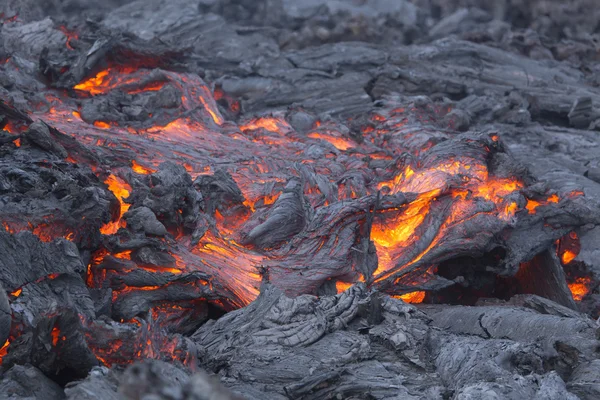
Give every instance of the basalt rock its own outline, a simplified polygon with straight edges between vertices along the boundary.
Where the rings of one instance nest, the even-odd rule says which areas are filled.
[[[452,399],[499,398],[590,399],[598,397],[598,353],[600,204],[598,115],[600,70],[597,66],[598,12],[591,0],[549,1],[413,0],[336,1],[147,0],[71,1],[8,0],[0,4],[0,279],[0,391],[10,397],[89,399],[291,399],[353,398]]]

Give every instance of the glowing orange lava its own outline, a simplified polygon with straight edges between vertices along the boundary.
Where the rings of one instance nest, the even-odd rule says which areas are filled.
[[[576,253],[572,251],[567,249],[568,250],[565,250],[561,257],[562,259],[563,264],[568,264],[572,261],[577,257],[577,254]]]
[[[201,262],[223,280],[231,283],[229,287],[240,301],[240,306],[247,305],[257,297],[259,293],[259,288],[262,278],[258,271],[259,266],[263,264],[263,256],[260,255],[240,246],[232,240],[225,239],[214,235],[208,231],[200,242],[193,250],[194,258],[187,258],[182,256],[186,263],[192,263],[200,257]],[[218,267],[224,265],[226,265],[226,268]]]
[[[379,265],[372,279],[377,283],[421,261],[447,237],[451,228],[463,229],[461,223],[475,217],[490,217],[510,225],[526,200],[520,192],[524,185],[516,178],[490,176],[488,169],[492,148],[497,149],[498,135],[494,134],[481,142],[471,136],[459,137],[461,147],[446,147],[455,137],[425,126],[408,133],[410,119],[404,108],[372,114],[367,126],[361,128],[365,141],[355,141],[347,135],[348,129],[337,131],[332,121],[316,121],[308,134],[296,132],[279,113],[247,120],[236,128],[233,121],[225,121],[218,108],[227,102],[233,111],[239,111],[240,103],[230,98],[218,87],[213,94],[198,76],[168,71],[151,71],[130,67],[111,66],[74,86],[80,97],[106,94],[115,89],[131,95],[157,91],[165,87],[178,89],[176,109],[163,114],[159,106],[143,125],[121,126],[115,121],[95,121],[92,128],[82,120],[79,111],[67,110],[56,101],[45,116],[55,121],[62,119],[78,127],[86,126],[80,137],[91,136],[90,142],[105,148],[112,147],[135,151],[137,160],[131,160],[131,171],[146,176],[157,171],[151,167],[167,160],[182,164],[193,178],[223,168],[232,176],[244,197],[243,208],[237,200],[234,206],[225,205],[206,217],[210,226],[200,239],[191,237],[189,226],[170,233],[176,238],[160,239],[167,243],[175,240],[178,246],[169,250],[176,261],[164,266],[136,265],[129,250],[113,254],[124,271],[178,274],[206,271],[210,279],[193,282],[223,291],[228,299],[235,306],[245,306],[258,296],[264,267],[271,259],[261,250],[239,244],[243,224],[263,217],[266,206],[276,203],[290,174],[311,177],[304,187],[304,194],[315,210],[338,200],[371,196],[381,190],[385,198],[382,209],[374,206],[370,237],[375,246]],[[125,202],[133,189],[122,179],[112,174],[104,181],[120,203],[120,211],[99,230],[106,235],[115,234],[125,223],[122,218],[131,206]],[[88,268],[87,282],[90,287],[113,284],[109,274],[117,273],[99,266],[110,251],[102,249],[94,254]],[[154,291],[181,287],[176,280],[162,287],[155,281],[141,282],[150,286],[118,286],[113,292],[113,300],[135,291]],[[112,355],[120,351],[122,342],[117,341],[96,352],[102,363],[110,365]],[[528,199],[524,208],[532,215],[539,206],[560,201],[558,195],[554,194],[545,199]],[[409,303],[422,303],[427,295],[423,290],[396,296]],[[387,208],[388,194],[411,200],[393,209]],[[150,341],[145,340],[136,351],[138,357],[152,351]],[[576,255],[570,248],[559,255],[564,263],[570,263]],[[176,303],[154,307],[156,311],[167,312],[181,308]],[[339,294],[351,287],[351,282],[335,281],[336,290]],[[356,172],[370,172],[356,178],[341,175]],[[52,343],[57,345],[59,332],[52,330]],[[45,230],[38,230],[43,241],[50,237]],[[11,132],[20,133],[16,127],[6,125]],[[353,280],[345,275],[338,275],[338,279]],[[575,291],[577,282],[570,286],[575,298]],[[12,293],[15,298],[22,293],[19,289]],[[439,152],[427,150],[437,145]],[[333,187],[328,194],[327,183]]]
[[[200,96],[199,99],[213,120],[217,125],[221,125],[224,121],[223,117],[220,115],[219,110],[214,107],[210,106],[204,97]]]
[[[249,208],[253,213],[256,209],[257,203],[261,202],[263,206],[274,204],[275,202],[278,198],[280,194],[276,193],[277,194],[271,194],[263,196],[260,196],[254,199],[246,199],[243,204]]]
[[[349,149],[355,147],[355,145],[351,140],[343,138],[316,132],[311,132],[306,136],[316,139],[320,139],[328,142],[339,150],[344,151]]]
[[[66,36],[66,47],[70,49],[74,49],[71,43],[72,39],[78,39],[78,34],[75,32],[70,31],[63,25],[59,26],[59,30]]]
[[[52,345],[55,346],[57,345],[59,338],[60,334],[60,330],[56,327],[54,327],[51,332],[52,341]]]
[[[102,86],[105,80],[105,78],[109,75],[110,69],[108,69],[99,72],[93,77],[75,86],[74,85],[74,89],[88,92],[93,95],[103,93],[106,91],[99,88],[98,87]]]
[[[336,284],[336,290],[338,294],[343,292],[350,288],[350,287],[354,284],[345,282],[337,281]]]
[[[110,125],[108,123],[101,121],[94,121],[93,125],[96,127],[104,129],[106,129],[110,128]]]
[[[100,230],[101,233],[106,235],[115,234],[121,226],[121,219],[125,212],[129,209],[130,205],[122,201],[130,195],[131,187],[124,181],[111,173],[104,183],[108,185],[108,189],[112,192],[119,201],[120,205],[120,214],[118,220],[109,222],[103,226]]]
[[[396,214],[394,216],[373,224],[371,233],[371,237],[375,244],[386,248],[404,245],[412,236],[415,230],[423,221],[429,210],[430,202],[442,192],[438,189],[421,195],[402,210],[394,210],[388,213]]]
[[[477,199],[494,203],[497,217],[508,222],[519,211],[516,201],[505,201],[506,197],[520,190],[523,185],[517,179],[489,177],[486,166],[477,164],[470,165],[463,161],[448,161],[434,167],[419,169],[408,166],[392,180],[379,184],[380,189],[387,187],[392,193],[407,192],[419,193],[418,197],[400,210],[387,211],[379,213],[380,217],[375,219],[372,228],[371,237],[377,250],[379,264],[375,274],[377,281],[387,278],[386,271],[397,267],[395,259],[407,249],[413,248],[420,238],[415,233],[417,229],[424,229],[423,224],[433,202],[441,195],[448,180],[461,175],[463,184],[461,189],[453,189],[450,193],[454,199],[450,214],[429,246],[418,254],[406,266],[416,263],[431,250],[444,234],[444,230],[456,223],[472,216],[473,202]]]
[[[3,359],[7,354],[8,347],[10,343],[10,342],[8,339],[0,349],[0,365],[2,365],[2,361]]]
[[[288,129],[289,127],[288,123],[284,120],[280,118],[270,117],[262,117],[251,121],[245,124],[240,126],[240,130],[244,132],[251,130],[255,130],[261,128],[265,129],[272,132],[281,133],[283,129]]]
[[[139,164],[134,160],[132,160],[132,170],[137,173],[145,175],[152,174],[156,172],[156,170],[149,168]]]
[[[120,69],[114,68],[108,68],[99,72],[94,76],[74,86],[74,89],[86,92],[92,95],[95,95],[107,93],[111,90],[121,85],[136,83],[140,79],[137,77],[128,77],[129,74],[136,71],[136,68],[128,67],[121,67]]]
[[[560,199],[558,195],[554,194],[550,196],[549,195],[548,199],[540,201],[533,200],[531,199],[527,199],[526,208],[530,214],[535,214],[538,207],[549,204],[550,203],[558,203]]]
[[[581,245],[579,241],[579,238],[576,232],[572,231],[557,241],[557,246],[556,251],[563,265],[566,265],[572,262],[578,255],[581,249]]]
[[[152,82],[140,88],[129,89],[125,91],[130,95],[153,91],[158,91],[162,89],[166,83],[166,82],[162,81],[158,81],[156,82]]]
[[[417,291],[408,293],[402,295],[394,296],[392,297],[400,299],[408,303],[419,304],[417,303],[422,303],[425,297],[426,293],[427,292],[421,291]]]
[[[587,295],[590,290],[591,278],[579,277],[573,283],[569,283],[568,286],[570,290],[575,301],[580,301]]]

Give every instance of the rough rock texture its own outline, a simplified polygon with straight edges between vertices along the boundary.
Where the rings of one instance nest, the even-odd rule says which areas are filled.
[[[505,0],[490,2],[478,0],[196,0],[106,0],[8,0],[0,3],[0,282],[0,398],[131,399],[488,399],[595,399],[600,397],[598,340],[600,307],[600,125],[599,10],[594,1]]]
[[[507,305],[476,307],[429,306],[420,310],[401,301],[374,293],[365,293],[361,286],[356,286],[335,297],[300,296],[292,300],[284,296],[274,287],[266,287],[259,298],[248,307],[231,313],[217,321],[207,323],[191,337],[200,345],[200,360],[210,368],[219,370],[227,386],[249,398],[262,398],[257,390],[268,392],[270,398],[358,398],[366,390],[375,398],[443,398],[451,394],[455,398],[465,399],[494,393],[496,397],[511,399],[528,398],[577,399],[565,385],[576,365],[580,365],[582,390],[594,390],[586,380],[587,359],[597,357],[597,323],[576,314],[566,317],[546,315],[539,312]],[[537,332],[536,326],[545,326]]]

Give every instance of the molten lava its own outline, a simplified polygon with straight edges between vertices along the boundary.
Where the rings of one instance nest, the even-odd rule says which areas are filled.
[[[141,75],[134,73],[138,70],[134,68],[128,67],[122,67],[118,68],[108,68],[98,72],[95,76],[79,84],[74,86],[74,89],[94,95],[105,94],[118,87],[121,86],[134,83],[139,80]]]
[[[557,249],[556,247],[557,254],[562,262],[563,266],[569,264],[578,256],[581,249],[581,243],[580,245],[579,237],[576,232],[571,232],[568,234],[561,238],[557,243]]]
[[[567,284],[570,290],[575,301],[580,301],[588,294],[591,289],[591,285],[594,284],[590,278],[583,277],[579,277],[574,282]]]
[[[526,208],[530,214],[535,214],[538,207],[552,203],[558,203],[560,199],[559,199],[558,195],[554,194],[550,196],[545,200],[539,201],[528,199],[527,200]]]
[[[156,172],[156,170],[146,167],[142,165],[138,164],[138,162],[134,160],[132,160],[132,170],[137,173],[139,174],[148,175]]]
[[[336,284],[336,290],[338,294],[343,292],[350,288],[353,284],[339,281],[337,281]]]
[[[568,250],[565,250],[561,257],[562,261],[564,264],[568,264],[572,261],[577,257],[577,254],[573,251],[566,249]]]
[[[0,366],[2,365],[2,361],[3,359],[7,354],[8,348],[10,344],[10,342],[8,339],[0,349]]]
[[[251,130],[256,130],[262,128],[272,132],[276,132],[278,133],[290,128],[288,124],[285,120],[279,118],[269,117],[262,117],[253,120],[245,124],[240,126],[240,131],[245,132]]]
[[[339,150],[344,151],[354,147],[355,145],[351,140],[322,133],[316,132],[312,132],[307,135],[309,138],[320,139],[330,143]]]
[[[60,31],[65,35],[66,39],[66,47],[72,50],[74,49],[72,43],[73,39],[74,40],[80,39],[77,33],[69,30],[64,26],[59,26]]]
[[[103,234],[108,235],[116,233],[121,226],[122,222],[122,217],[129,208],[131,206],[123,201],[129,196],[132,189],[126,182],[112,174],[104,182],[108,185],[108,189],[113,193],[120,203],[120,213],[117,219],[104,225],[99,231]]]
[[[258,295],[262,281],[267,278],[276,285],[280,283],[269,268],[279,266],[302,276],[303,281],[292,282],[299,293],[317,293],[323,282],[334,283],[339,294],[360,280],[412,304],[426,300],[425,284],[441,258],[436,252],[442,244],[460,256],[471,251],[475,236],[499,236],[514,226],[522,215],[532,219],[544,215],[542,207],[560,202],[557,194],[544,193],[528,200],[525,182],[507,172],[497,173],[493,158],[500,145],[497,135],[448,134],[446,127],[437,130],[427,124],[437,119],[412,107],[381,108],[360,126],[337,125],[329,120],[311,122],[306,130],[298,131],[283,111],[238,122],[224,120],[240,109],[240,102],[217,88],[213,92],[197,75],[111,64],[73,87],[74,91],[45,96],[51,106],[40,117],[105,157],[93,171],[113,171],[104,181],[119,203],[111,221],[100,228],[104,243],[93,251],[85,283],[92,288],[112,289],[114,318],[123,322],[103,327],[82,319],[89,345],[102,363],[109,366],[144,357],[175,357],[176,341],[152,332],[164,333],[164,325],[195,318],[209,305],[227,311],[250,304]],[[162,103],[164,93],[172,103],[167,107],[155,107],[131,118],[99,112],[90,122],[87,107],[109,95],[110,105],[125,97],[127,103]],[[167,233],[139,238],[122,218],[131,206],[127,201],[131,194],[131,203],[148,205]],[[242,239],[254,229],[265,235],[283,226],[281,244],[262,246]],[[160,168],[165,160],[184,167],[190,176],[178,177],[173,187],[166,185],[171,177]],[[30,228],[43,240],[54,240],[49,223]],[[577,250],[564,244],[558,254],[564,263],[572,262]],[[570,285],[575,299],[582,299],[586,282],[579,280]],[[378,263],[365,273],[361,268],[373,250]],[[477,226],[491,227],[488,233],[465,227],[470,221],[484,221]],[[115,330],[130,332],[130,342],[111,338]],[[401,281],[402,276],[418,266],[422,270],[411,280]],[[52,329],[52,344],[60,347],[60,330]],[[174,205],[172,211],[161,203],[165,191]],[[24,133],[20,126],[7,125],[4,129],[16,134]],[[297,193],[288,190],[287,183],[302,181]],[[78,155],[69,149],[68,162],[79,163]],[[65,31],[68,47],[78,37]],[[442,105],[430,113],[446,113],[448,106]],[[149,197],[138,202],[146,184]],[[58,235],[73,239],[71,231]],[[363,132],[359,139],[348,132]],[[315,284],[306,290],[304,280]],[[203,178],[216,178],[209,185]],[[18,298],[20,288],[11,294]]]
[[[412,292],[402,295],[398,296],[394,296],[408,303],[413,303],[415,304],[422,303],[425,298],[426,293],[423,291],[415,291],[417,292]]]
[[[52,345],[55,346],[57,345],[60,337],[60,332],[59,328],[55,327],[54,327],[51,332],[52,341]]]

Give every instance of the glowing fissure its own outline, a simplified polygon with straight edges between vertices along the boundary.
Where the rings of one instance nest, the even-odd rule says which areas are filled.
[[[120,214],[117,220],[105,224],[100,230],[102,234],[108,235],[116,233],[121,226],[122,221],[121,220],[123,215],[128,211],[130,204],[123,202],[129,196],[132,189],[125,181],[112,174],[103,182],[108,185],[108,189],[113,193],[119,202],[120,206]]]

